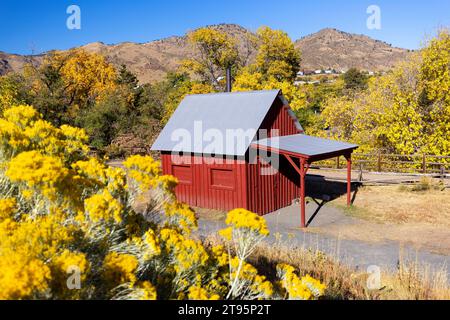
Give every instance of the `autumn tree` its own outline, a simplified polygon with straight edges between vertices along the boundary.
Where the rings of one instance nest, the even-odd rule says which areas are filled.
[[[422,110],[426,113],[424,119],[429,125],[426,132],[427,143],[423,151],[431,154],[446,155],[450,155],[450,32],[448,29],[440,30],[438,37],[430,40],[427,46],[422,52],[423,63],[421,65],[420,81],[422,86],[421,99],[420,101]]]
[[[299,69],[300,59],[300,54],[287,34],[278,30],[273,30],[267,27],[262,27],[257,33],[259,45],[255,63],[241,69],[235,80],[234,87],[234,91],[264,90],[281,89],[284,95],[290,103],[291,107],[295,110],[299,110],[305,106],[305,93],[298,89],[293,83],[293,81]]]
[[[20,103],[24,102],[25,98],[25,94],[23,88],[23,84],[24,80],[23,77],[17,74],[13,74],[0,77],[0,113],[5,109],[11,106],[20,104]]]
[[[362,72],[356,68],[351,68],[343,75],[343,79],[345,84],[345,88],[351,90],[358,90],[365,89],[367,86],[368,77]]]
[[[380,150],[392,153],[403,154],[423,154],[446,155],[450,154],[450,39],[449,32],[444,30],[435,38],[429,41],[426,47],[395,68],[389,73],[381,77],[373,78],[369,81],[367,90],[338,99],[331,98],[326,102],[322,115],[324,122],[334,136],[360,144],[363,151]]]
[[[294,44],[287,34],[280,30],[273,30],[268,27],[261,27],[257,32],[259,44],[258,52],[256,58],[256,62],[254,66],[257,72],[263,75],[266,80],[273,79],[281,82],[286,81],[291,82],[295,80],[297,74],[300,69],[301,56],[300,51],[296,49]]]
[[[183,62],[184,69],[194,73],[202,81],[211,85],[218,90],[223,89],[223,83],[220,83],[220,77],[224,75],[224,71],[228,68],[239,66],[239,53],[236,40],[225,33],[215,29],[206,27],[208,28],[202,28],[192,32],[188,36],[188,40],[195,52],[192,58],[188,59]]]
[[[36,67],[31,64],[27,66],[25,74],[29,82],[29,92],[35,105],[45,118],[57,124],[68,122],[72,123],[78,112],[91,106],[101,99],[107,96],[109,91],[115,89],[117,76],[116,70],[103,56],[93,53],[89,53],[81,49],[75,49],[65,52],[54,52],[45,57],[44,61],[40,67]]]

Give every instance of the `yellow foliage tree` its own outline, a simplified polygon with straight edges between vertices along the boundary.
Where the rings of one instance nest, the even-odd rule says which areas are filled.
[[[259,42],[259,46],[255,64],[254,66],[259,73],[263,74],[265,80],[272,78],[278,81],[284,81],[293,82],[295,79],[300,67],[301,58],[300,51],[295,48],[294,44],[287,34],[280,30],[273,30],[268,27],[261,27],[257,32]]]
[[[293,84],[293,82],[299,69],[300,61],[300,52],[295,48],[293,43],[286,33],[279,30],[273,30],[267,27],[263,27],[257,31],[259,46],[255,63],[240,70],[235,80],[233,91],[269,90],[276,89],[281,89],[284,95],[289,102],[291,107],[297,112],[306,106],[306,95]]]
[[[74,118],[80,110],[86,109],[105,97],[113,90],[117,87],[117,72],[114,66],[108,62],[102,55],[94,53],[90,53],[82,49],[75,49],[63,52],[55,52],[46,56],[42,65],[38,68],[31,64],[26,67],[25,71],[25,75],[30,83],[30,93],[34,100],[39,102],[39,111],[44,114],[46,119],[59,118],[63,116],[69,119]],[[63,121],[54,121],[59,123]]]
[[[423,49],[422,54],[423,62],[421,66],[421,73],[420,80],[423,86],[422,101],[423,106],[428,110],[424,120],[431,125],[425,131],[427,142],[424,148],[424,152],[439,155],[450,155],[450,30],[444,29],[439,32],[437,37],[428,42],[427,47]]]
[[[18,94],[19,89],[12,79],[10,77],[6,76],[1,76],[0,79],[0,112],[1,112],[5,109],[11,106],[19,103]]]
[[[236,40],[229,36],[225,33],[211,28],[201,28],[190,33],[188,37],[189,42],[195,50],[195,55],[191,58],[183,61],[183,69],[194,74],[200,78],[200,80],[213,86],[218,90],[222,88],[219,77],[224,75],[227,68],[239,65],[239,55]]]
[[[431,40],[425,48],[394,68],[390,73],[370,80],[366,91],[341,98],[330,98],[326,102],[321,116],[333,136],[360,144],[362,151],[382,150],[386,152],[400,154],[423,154],[450,155],[450,95],[447,90],[450,86],[450,37],[448,31],[442,31],[437,37]]]

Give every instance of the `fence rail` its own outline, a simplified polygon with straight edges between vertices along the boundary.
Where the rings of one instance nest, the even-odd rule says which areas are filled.
[[[437,174],[444,175],[450,173],[450,156],[422,155],[410,155],[388,154],[381,153],[373,154],[364,154],[356,153],[352,155],[353,167],[354,169],[363,171],[382,172],[391,172],[417,174]],[[335,159],[322,161],[313,164],[316,167],[342,169],[346,167],[346,159],[343,157],[339,157]]]

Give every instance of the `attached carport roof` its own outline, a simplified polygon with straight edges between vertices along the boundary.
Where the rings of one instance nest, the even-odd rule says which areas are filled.
[[[335,156],[351,154],[359,146],[352,144],[326,139],[301,134],[296,135],[282,136],[259,140],[252,143],[253,147],[279,153],[307,159],[309,162],[331,158]]]

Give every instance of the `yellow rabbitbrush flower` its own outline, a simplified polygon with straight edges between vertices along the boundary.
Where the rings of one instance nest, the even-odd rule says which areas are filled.
[[[134,248],[133,252],[137,252],[137,256],[138,260],[149,261],[156,256],[160,255],[161,253],[160,239],[152,229],[150,229],[141,237],[133,237],[127,240],[127,246]]]
[[[66,217],[55,212],[47,216],[37,217],[35,219],[25,216],[19,221],[14,221],[7,219],[0,222],[0,268],[2,271],[0,274],[0,299],[28,299],[34,297],[44,298],[48,294],[52,294],[53,289],[50,285],[52,277],[51,269],[48,262],[73,241],[76,228],[63,225]]]
[[[3,113],[3,118],[7,121],[16,125],[19,129],[24,130],[28,126],[32,125],[37,121],[41,119],[41,115],[31,106],[25,105],[21,105],[5,109]]]
[[[135,283],[137,279],[135,273],[138,266],[138,260],[133,255],[127,254],[122,254],[115,252],[110,252],[105,258],[103,263],[103,267],[104,271],[103,276],[106,282],[109,286],[113,288],[120,284],[129,283]]]
[[[285,289],[289,299],[294,300],[306,300],[317,299],[321,297],[324,293],[326,286],[319,281],[315,279],[308,275],[305,276],[300,279],[295,273],[295,268],[289,265],[285,264],[279,264],[277,268],[278,275],[281,280],[281,286]]]
[[[146,250],[146,253],[145,258],[148,259],[155,255],[160,255],[161,251],[159,240],[157,236],[153,230],[151,229],[150,229],[144,234],[143,239],[144,237],[144,242],[147,246],[148,250]]]
[[[176,200],[174,191],[177,181],[174,177],[162,175],[159,163],[150,157],[134,156],[125,161],[126,170],[108,167],[100,160],[86,156],[86,139],[84,131],[69,127],[54,128],[28,107],[8,108],[8,118],[0,119],[6,126],[0,128],[0,188],[2,192],[0,203],[0,299],[157,299],[182,299],[263,299],[280,296],[270,282],[246,261],[257,245],[269,233],[264,219],[244,209],[232,210],[227,218],[229,242],[212,248],[191,234],[198,226],[194,210]],[[323,290],[319,282],[309,276],[300,280],[304,291],[318,296]],[[134,188],[152,198],[145,210],[145,215],[135,209]],[[69,279],[74,268],[80,272],[81,290],[68,290]]]
[[[76,272],[80,277],[80,286],[85,286],[84,281],[86,280],[89,269],[89,262],[84,253],[68,251],[66,248],[63,252],[52,259],[49,265],[51,270],[52,280],[52,289],[62,297],[77,297],[77,290],[70,290],[67,285],[68,276],[74,272]]]
[[[175,230],[166,228],[160,231],[160,235],[161,239],[164,243],[167,253],[171,254],[175,259],[173,268],[177,273],[190,272],[199,267],[204,266],[209,258],[208,253],[200,242],[187,238]]]
[[[23,150],[30,146],[30,141],[21,128],[10,122],[0,118],[0,143],[1,147],[3,153],[6,154],[6,151],[10,151]],[[7,150],[11,148],[13,150]]]
[[[237,257],[233,257],[229,262],[230,266],[230,278],[235,284],[232,288],[235,294],[235,298],[238,298],[240,294],[245,294],[247,298],[254,299],[268,299],[272,297],[273,293],[273,287],[271,283],[267,280],[265,276],[259,275],[257,269],[250,264],[242,260]]]
[[[220,296],[216,294],[213,294],[209,293],[206,289],[199,287],[194,287],[196,286],[189,288],[189,292],[188,297],[190,300],[219,300],[220,298]]]
[[[62,157],[64,161],[82,158],[86,156],[89,150],[87,144],[88,138],[84,130],[65,125],[60,128],[56,128],[50,123],[42,119],[41,115],[31,106],[14,106],[4,110],[4,116],[0,121],[0,145],[2,148],[2,153],[7,156],[14,155],[26,151],[36,150],[45,155]]]
[[[63,134],[62,139],[65,143],[65,151],[69,154],[79,153],[82,154],[86,154],[89,152],[89,148],[87,145],[89,138],[84,129],[73,127],[66,125],[62,125],[60,128],[60,132]]]
[[[17,208],[17,203],[16,199],[12,198],[7,198],[9,199],[0,199],[0,222],[8,218],[12,218],[10,217],[16,212]]]
[[[138,155],[129,157],[123,164],[127,170],[128,176],[135,184],[139,191],[145,192],[151,189],[159,187],[170,196],[173,198],[174,196],[173,190],[178,182],[176,178],[172,176],[163,176],[161,170],[161,166],[160,162],[156,161],[150,156],[140,156]]]
[[[168,202],[163,205],[165,217],[165,226],[180,230],[184,234],[190,234],[194,230],[198,228],[197,220],[193,211],[188,205],[177,202]]]
[[[228,265],[229,257],[230,256],[226,253],[225,248],[223,245],[217,245],[212,248],[212,252],[214,257],[217,261],[218,266],[220,267]]]
[[[141,300],[156,300],[157,298],[157,294],[156,289],[149,281],[145,281],[136,286],[141,290],[139,290],[141,294]]]
[[[39,190],[42,195],[54,202],[58,197],[58,191],[62,191],[63,185],[68,176],[69,171],[58,157],[47,156],[43,155],[37,151],[31,151],[27,152],[24,152],[13,158],[9,164],[5,175],[13,182],[20,183],[29,189]]]
[[[121,203],[110,194],[108,190],[103,190],[102,194],[97,194],[85,200],[85,210],[90,219],[94,222],[98,222],[102,221],[108,223],[112,222],[121,223],[122,221],[122,215],[123,207]]]
[[[2,271],[0,274],[0,300],[9,300],[28,299],[34,294],[43,294],[48,288],[48,284],[51,277],[49,268],[45,264],[44,262],[38,259],[31,258],[18,254],[12,250],[7,250],[2,252],[0,263],[0,267]]]
[[[261,217],[250,211],[243,209],[236,209],[229,212],[226,219],[226,224],[234,228],[241,228],[251,230],[256,232],[264,236],[269,235],[269,231],[267,227],[266,221]]]
[[[138,156],[130,156],[123,164],[125,168],[129,169],[129,173],[130,177],[137,181],[142,187],[142,190],[146,191],[147,190],[154,186],[154,181],[153,179],[161,174],[160,163],[154,160],[150,157]]]

